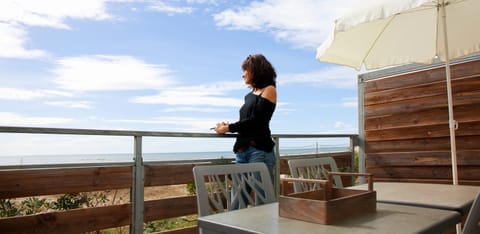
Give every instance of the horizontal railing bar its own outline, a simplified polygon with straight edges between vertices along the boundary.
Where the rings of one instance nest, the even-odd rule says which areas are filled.
[[[51,128],[29,127],[18,127],[0,126],[0,132],[9,133],[22,133],[45,134],[59,134],[82,135],[96,135],[119,136],[147,136],[170,137],[233,137],[233,134],[227,134],[221,135],[213,133],[198,133],[176,132],[143,131],[119,130],[111,130],[89,129],[82,129],[60,128]]]
[[[0,170],[19,169],[48,169],[69,168],[73,168],[94,167],[105,167],[126,166],[133,166],[134,162],[133,160],[130,162],[125,162],[93,163],[76,163],[54,164],[34,164],[12,165],[0,165]]]
[[[164,161],[144,161],[141,147],[142,141],[142,137],[187,137],[200,138],[227,137],[231,138],[237,136],[237,134],[196,133],[186,132],[171,132],[149,131],[115,130],[85,129],[61,128],[26,127],[4,126],[0,126],[0,133],[33,134],[79,135],[123,136],[127,136],[134,137],[134,151],[132,157],[132,161],[116,162],[81,163],[49,164],[38,164],[12,165],[0,166],[0,170],[43,169],[77,168],[92,167],[106,167],[125,166],[132,167],[131,204],[132,204],[130,229],[131,233],[143,233],[144,209],[144,191],[145,187],[144,180],[145,166],[150,165],[175,164],[187,164],[192,163],[196,164],[209,163],[228,161],[234,163],[234,158],[225,158],[203,159]],[[276,154],[277,159],[281,158],[278,139],[283,138],[357,138],[359,134],[271,134],[277,143]],[[276,180],[278,181],[280,170],[277,170]],[[279,188],[278,182],[275,186],[278,195]],[[279,160],[277,160],[277,167],[280,167]],[[328,152],[323,152],[319,154],[328,154]]]
[[[133,158],[131,162],[109,162],[87,163],[73,163],[51,164],[35,164],[13,165],[0,165],[0,170],[23,169],[45,169],[72,168],[95,167],[102,167],[125,166],[133,166],[134,163]],[[144,165],[160,165],[183,164],[196,164],[217,162],[231,160],[233,164],[235,157],[233,156],[231,157],[200,159],[178,160],[168,160],[156,161],[144,160]],[[319,153],[307,153],[303,154],[299,153],[293,154],[280,155],[280,158],[287,159],[304,156],[311,156],[312,154],[319,155],[327,155],[327,154],[332,156],[339,155],[346,152],[351,152],[346,150],[344,151],[323,152]]]
[[[34,164],[14,165],[10,165],[0,166],[0,170],[11,169],[40,169],[63,168],[69,168],[92,167],[101,167],[124,166],[134,166],[133,158],[131,162],[109,162],[87,163],[75,163],[53,164]],[[144,165],[158,165],[181,164],[195,164],[215,162],[221,160],[230,160],[234,161],[234,157],[229,158],[225,158],[219,159],[221,158],[203,159],[178,160],[158,161],[144,161]]]
[[[354,137],[358,136],[358,134],[272,134],[273,137],[284,138],[336,138],[343,137],[347,138]]]
[[[141,136],[164,137],[235,137],[237,134],[227,134],[205,133],[177,132],[144,131],[118,130],[83,129],[61,128],[52,128],[30,127],[20,127],[4,126],[0,126],[0,132],[7,133],[20,133],[43,134],[58,134],[81,135],[95,135],[118,136]],[[355,137],[359,134],[272,134],[273,137],[286,138],[323,138],[346,137]]]

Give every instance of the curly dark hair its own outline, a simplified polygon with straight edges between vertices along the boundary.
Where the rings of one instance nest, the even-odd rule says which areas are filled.
[[[253,78],[250,85],[254,88],[261,89],[266,87],[270,85],[276,86],[276,73],[274,68],[271,64],[265,57],[264,55],[260,54],[255,54],[253,55],[249,55],[244,61],[241,66],[241,68],[251,74]]]

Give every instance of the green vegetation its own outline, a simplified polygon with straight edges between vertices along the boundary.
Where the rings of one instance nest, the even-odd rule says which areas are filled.
[[[188,215],[190,216],[186,216],[177,218],[166,219],[152,222],[149,222],[144,225],[144,229],[146,233],[160,232],[163,231],[171,230],[193,226],[197,224],[196,219],[197,219],[197,215]]]
[[[21,213],[20,212],[20,211],[10,199],[0,199],[0,217],[6,217],[15,216]]]
[[[196,195],[196,187],[194,183],[189,183],[185,185],[187,186],[186,187],[188,194],[194,196],[192,195]]]
[[[78,193],[65,194],[52,201],[48,201],[46,198],[30,197],[23,199],[25,200],[15,199],[0,199],[0,217],[9,217],[25,215],[30,215],[54,211],[57,210],[66,210],[82,208],[106,206],[116,204],[117,191],[115,189],[112,200],[111,202],[107,196],[110,190],[100,192]],[[195,226],[196,224],[197,214],[192,215],[155,221],[149,222],[144,224],[144,233],[154,233],[188,227]],[[90,233],[115,234],[120,234],[129,233],[129,227],[125,226],[96,231]],[[189,195],[195,195],[195,183],[190,183],[185,185]],[[358,150],[355,150],[354,163],[354,171],[358,173]],[[215,164],[226,164],[231,163],[231,159],[220,158]],[[351,171],[350,167],[339,168],[340,171]]]
[[[53,201],[49,201],[45,198],[33,197],[29,197],[22,200],[20,199],[0,199],[0,218],[4,217],[8,217],[28,215],[50,212],[57,210],[67,210],[80,208],[97,207],[111,205],[115,203],[116,191],[115,192],[112,201],[109,200],[107,194],[109,190],[100,192],[80,193],[65,194],[60,196]],[[153,233],[187,227],[196,226],[197,214],[187,216],[154,221],[150,222],[144,224],[145,233]],[[91,232],[91,233],[112,234],[120,234],[129,233],[129,226],[124,226]],[[188,190],[191,195],[195,195],[195,187],[192,183],[186,185]]]

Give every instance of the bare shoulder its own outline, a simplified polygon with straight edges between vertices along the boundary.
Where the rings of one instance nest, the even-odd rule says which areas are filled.
[[[268,100],[273,103],[276,103],[277,99],[277,94],[275,86],[271,85],[268,85],[270,86],[265,87],[262,94],[262,97]]]

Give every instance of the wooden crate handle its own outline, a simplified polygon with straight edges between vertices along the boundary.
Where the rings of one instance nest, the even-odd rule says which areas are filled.
[[[344,176],[361,176],[366,177],[368,184],[368,191],[373,191],[373,175],[370,173],[363,173],[345,172],[328,172],[328,179],[329,181],[333,181],[333,175]]]
[[[330,180],[309,179],[301,178],[283,178],[280,180],[287,182],[301,182],[312,183],[316,183],[320,184],[320,187],[322,187],[324,191],[323,190],[325,200],[327,200],[331,199],[332,181]]]

